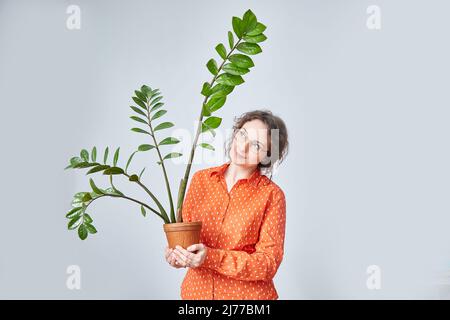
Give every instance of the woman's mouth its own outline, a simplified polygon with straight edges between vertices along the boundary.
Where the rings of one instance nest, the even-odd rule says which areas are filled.
[[[244,159],[247,158],[243,155],[242,155],[238,152],[236,152],[239,157]]]

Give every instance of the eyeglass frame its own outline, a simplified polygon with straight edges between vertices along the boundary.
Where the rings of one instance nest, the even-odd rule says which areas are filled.
[[[250,140],[248,138],[248,133],[246,129],[244,128],[239,128],[235,134],[234,138],[237,140],[244,138],[244,142],[245,141],[249,140],[252,144],[253,143],[255,142],[260,145],[262,144],[258,141],[256,140]],[[268,149],[260,149],[262,150],[257,150],[255,154],[259,154],[261,151],[268,152]],[[243,137],[238,137],[238,133],[239,135],[241,131],[242,133],[243,131],[244,135]],[[254,147],[252,146],[254,145],[250,144],[251,147]],[[254,152],[254,151],[252,148],[251,150]],[[242,143],[242,140],[241,141]]]

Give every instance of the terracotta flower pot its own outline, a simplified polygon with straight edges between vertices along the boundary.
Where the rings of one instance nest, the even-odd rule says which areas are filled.
[[[202,226],[202,221],[196,222],[188,222],[174,223],[164,224],[163,227],[166,234],[167,239],[169,247],[173,249],[177,244],[186,249],[190,245],[199,243],[200,237],[200,233]]]

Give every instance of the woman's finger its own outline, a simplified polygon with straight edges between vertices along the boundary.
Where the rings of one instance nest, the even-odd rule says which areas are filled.
[[[194,252],[200,250],[202,250],[204,246],[204,245],[200,243],[198,244],[194,244],[188,247],[186,250],[190,252]]]
[[[174,254],[175,258],[180,265],[184,267],[186,266],[188,262],[187,258],[183,255],[179,253],[176,253],[174,250]]]
[[[174,262],[176,266],[177,267],[179,268],[186,267],[186,263],[183,262],[179,260],[177,260]]]
[[[173,252],[176,257],[179,259],[176,259],[183,262],[187,262],[188,260],[188,258],[182,253],[176,250],[173,251]]]
[[[170,249],[166,248],[165,255],[166,261],[172,252],[172,249]]]
[[[168,261],[171,266],[175,268],[179,268],[182,267],[175,262],[177,262],[176,259],[173,254],[168,258]]]
[[[168,262],[172,265],[174,266],[174,263],[176,259],[175,260],[175,256],[173,252],[171,252],[168,258]]]
[[[181,254],[185,256],[185,257],[190,259],[194,258],[194,253],[190,252],[186,250],[180,246],[176,246],[175,250],[174,251],[174,252],[178,252],[177,251]]]

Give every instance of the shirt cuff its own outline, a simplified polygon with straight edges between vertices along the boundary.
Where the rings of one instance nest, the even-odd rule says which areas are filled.
[[[214,269],[218,267],[220,263],[220,251],[219,249],[209,248],[208,246],[206,258],[201,266],[204,267],[212,269]]]

